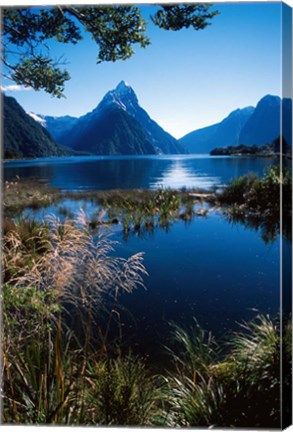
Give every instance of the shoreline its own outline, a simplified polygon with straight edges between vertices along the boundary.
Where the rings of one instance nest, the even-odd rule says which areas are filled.
[[[288,154],[274,153],[270,153],[266,154],[260,153],[254,154],[250,153],[214,154],[212,154],[212,151],[208,153],[200,153],[178,154],[161,154],[155,155],[151,154],[137,155],[128,154],[130,155],[123,154],[119,154],[111,155],[107,154],[103,155],[74,155],[52,156],[35,157],[2,159],[2,163],[5,164],[12,162],[30,161],[35,162],[33,161],[48,159],[74,158],[78,157],[91,158],[111,158],[115,157],[120,158],[131,158],[156,157],[154,156],[163,157],[169,157],[180,156],[193,157],[193,156],[198,158],[203,157],[231,157],[243,158],[247,157],[252,158],[273,158],[282,156],[289,159],[292,159],[292,155]]]

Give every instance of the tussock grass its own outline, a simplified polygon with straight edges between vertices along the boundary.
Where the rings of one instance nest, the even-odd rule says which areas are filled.
[[[127,259],[114,256],[114,243],[107,237],[101,234],[94,235],[88,226],[85,214],[81,212],[75,222],[68,220],[62,223],[55,217],[50,217],[45,225],[22,221],[16,222],[6,234],[3,241],[2,266],[6,282],[3,291],[3,325],[2,329],[4,414],[5,422],[28,423],[58,423],[90,421],[82,412],[85,395],[83,391],[85,372],[90,353],[100,354],[98,347],[93,351],[90,338],[95,330],[94,314],[103,304],[103,296],[108,295],[116,299],[121,290],[130,293],[136,288],[144,286],[143,277],[146,273],[143,263],[142,254],[136,254]],[[70,304],[78,313],[79,327],[83,328],[85,337],[81,346],[72,333],[67,327],[63,312],[63,303]]]
[[[284,168],[281,174],[279,166],[274,166],[270,168],[262,179],[253,174],[243,176],[231,181],[218,195],[218,201],[223,206],[227,206],[226,213],[231,222],[240,222],[249,227],[257,230],[260,229],[263,240],[268,243],[276,239],[280,231],[280,189],[282,186],[283,202],[282,214],[283,220],[283,232],[286,239],[292,240],[292,176],[288,169]]]
[[[219,351],[219,345],[212,343],[211,337],[199,327],[197,322],[192,331],[175,328],[175,337],[181,348],[180,355],[171,353],[177,369],[166,377],[168,389],[170,409],[167,420],[168,426],[201,427],[262,427],[267,428],[280,427],[280,330],[278,321],[273,321],[270,317],[259,315],[255,320],[241,325],[241,330],[233,335],[226,345],[225,351]],[[291,354],[286,353],[284,362],[291,365]],[[285,330],[284,342],[286,345],[286,334]]]
[[[158,376],[151,375],[149,371],[141,359],[131,354],[129,354],[123,357],[119,356],[117,358],[103,361],[94,362],[90,362],[87,371],[87,380],[90,385],[88,401],[90,405],[89,409],[92,414],[92,422],[93,424],[122,426],[159,425],[164,423],[164,418],[165,414],[162,408],[162,400],[164,397],[164,391],[163,380]]]

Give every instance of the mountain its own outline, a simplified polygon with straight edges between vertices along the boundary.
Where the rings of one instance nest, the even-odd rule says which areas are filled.
[[[250,107],[233,111],[229,116],[219,123],[191,132],[180,139],[179,142],[186,147],[190,153],[207,153],[216,148],[242,145],[249,146],[255,145],[260,146],[272,143],[277,138],[280,136],[280,113],[281,99],[277,96],[266,95],[258,103],[256,108]],[[284,98],[282,101],[283,129],[283,135],[288,144],[292,146],[292,100]]]
[[[283,119],[282,121],[283,129],[282,133],[285,140],[290,147],[292,147],[292,99],[288,98],[283,98],[282,103],[282,115]]]
[[[252,115],[242,129],[239,140],[241,144],[250,145],[259,145],[268,144],[274,141],[278,137],[280,136],[280,119],[281,101],[280,97],[276,96],[267,95],[259,101]],[[283,113],[283,117],[285,126],[283,132],[284,137],[288,143],[292,143],[292,139],[290,131],[290,127],[292,116],[292,103],[291,99],[282,99]]]
[[[88,123],[86,128],[79,129],[73,128],[73,135],[76,131],[76,136],[71,136],[70,141],[66,141],[71,144],[75,151],[87,151],[93,154],[106,155],[132,155],[155,154],[155,149],[139,124],[126,112],[120,109],[114,107],[110,107],[102,112],[101,112],[98,118],[93,121]]]
[[[36,114],[32,113],[27,113],[31,116],[43,126],[46,127],[49,132],[55,141],[59,141],[61,136],[69,132],[77,122],[78,118],[70,116],[63,116],[59,117],[49,116],[45,116],[40,114]]]
[[[121,81],[115,89],[107,93],[102,100],[94,110],[74,121],[73,126],[65,129],[58,137],[58,143],[66,145],[78,151],[89,151],[95,154],[154,154],[161,153],[165,154],[178,153],[186,153],[186,150],[180,145],[176,139],[162,129],[147,113],[139,104],[137,97],[134,91],[125,81]],[[49,123],[45,115],[46,126],[52,135],[56,137],[56,131],[60,124],[60,120],[51,118]]]
[[[3,140],[3,146],[4,144],[3,155],[4,158],[33,158],[38,157],[61,156],[67,154],[67,150],[62,148],[55,143],[47,130],[40,124],[24,111],[24,110],[14,98],[3,95]]]
[[[240,144],[239,137],[243,127],[254,111],[254,107],[246,107],[248,108],[238,109],[229,114],[225,119],[218,123],[210,126],[193,131],[183,137],[178,141],[185,146],[190,153],[208,153],[216,147],[232,146]]]

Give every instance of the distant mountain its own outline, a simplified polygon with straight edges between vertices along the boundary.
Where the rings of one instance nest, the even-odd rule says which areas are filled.
[[[43,118],[46,122],[46,126],[53,136],[57,137],[60,144],[66,145],[77,151],[89,151],[95,154],[150,154],[161,153],[165,154],[178,153],[186,153],[186,150],[180,145],[176,139],[166,132],[153,120],[152,120],[144,109],[140,107],[137,97],[134,91],[125,81],[121,81],[115,89],[107,93],[97,107],[91,112],[83,116],[78,119],[74,119],[72,127],[68,127],[70,122],[65,121],[65,126],[63,134],[58,132],[62,129],[59,118],[51,118],[50,123],[45,115]]]
[[[280,136],[280,117],[281,99],[277,96],[267,95],[258,102],[256,108],[250,107],[234,111],[226,118],[221,122],[214,125],[191,132],[180,139],[179,142],[185,146],[190,153],[207,153],[216,148],[242,145],[249,146],[255,145],[260,146],[272,143],[277,138]],[[292,145],[292,99],[282,99],[282,105],[283,109],[282,113],[283,117],[283,136],[288,144]]]
[[[282,133],[285,140],[290,147],[292,147],[292,99],[287,98],[283,98],[282,103],[282,118],[283,116],[282,123],[283,129]]]
[[[238,145],[240,143],[239,138],[243,127],[254,112],[254,107],[246,107],[248,108],[238,109],[234,111],[227,117],[219,123],[203,128],[194,131],[186,135],[179,140],[180,144],[184,145],[190,153],[208,153],[216,147],[221,147]]]
[[[14,98],[3,95],[3,140],[3,157],[8,159],[11,158],[29,158],[55,156],[60,156],[68,154],[67,150],[62,148],[55,143],[47,130],[30,116],[24,110]]]
[[[28,113],[30,115],[43,126],[46,127],[49,132],[53,138],[55,140],[58,142],[62,136],[70,131],[77,122],[78,118],[70,116],[52,117],[54,116],[45,116],[40,114]]]
[[[269,144],[275,139],[280,136],[280,119],[281,101],[280,97],[276,96],[267,95],[259,101],[252,115],[244,126],[239,137],[240,143],[247,145],[258,145]],[[292,121],[292,101],[289,99],[283,99],[282,103],[283,107],[283,117],[286,125],[283,132],[284,137],[289,144],[293,141],[290,132],[290,125]]]

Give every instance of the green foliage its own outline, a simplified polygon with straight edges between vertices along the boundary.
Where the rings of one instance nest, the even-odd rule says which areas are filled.
[[[230,181],[219,196],[219,200],[223,203],[228,204],[244,204],[252,208],[262,208],[266,206],[270,208],[279,208],[280,196],[280,189],[282,184],[283,192],[290,195],[292,178],[291,174],[287,168],[283,168],[283,172],[281,173],[279,164],[271,167],[266,173],[263,179],[260,178],[254,174],[249,174]]]
[[[218,11],[210,11],[212,4],[202,3],[190,5],[162,5],[162,9],[156,12],[156,14],[152,17],[152,21],[159,27],[165,30],[179,31],[183,28],[187,28],[191,27],[195,30],[200,30],[205,28],[210,24],[209,20],[210,20],[220,12]]]
[[[3,54],[4,74],[19,84],[39,90],[43,89],[47,92],[59,98],[63,96],[65,82],[70,78],[68,71],[60,68],[63,59],[52,60],[47,42],[51,39],[64,44],[71,43],[75,44],[82,39],[83,31],[88,32],[98,46],[97,63],[108,61],[126,60],[134,54],[134,44],[144,48],[150,44],[150,40],[146,35],[146,23],[142,18],[139,8],[135,6],[114,5],[112,6],[101,5],[97,6],[60,6],[43,8],[39,10],[31,8],[4,8],[3,13]],[[210,5],[200,4],[194,6],[187,5],[181,6],[164,6],[152,18],[155,24],[164,29],[176,30],[191,26],[196,30],[205,28],[209,20],[215,16],[217,12],[209,12]]]
[[[6,283],[3,288],[2,296],[3,316],[2,336],[4,405],[4,422],[17,423],[61,423],[85,421],[90,422],[89,417],[85,418],[81,407],[84,396],[84,374],[91,346],[91,335],[97,328],[93,312],[99,313],[107,296],[111,296],[112,302],[118,295],[120,289],[129,292],[139,286],[143,286],[142,274],[146,274],[140,253],[125,259],[114,257],[112,243],[101,236],[97,237],[90,232],[83,214],[80,214],[76,224],[72,221],[61,222],[52,217],[46,226],[40,225],[33,221],[21,221],[7,225],[2,245],[2,269]],[[79,322],[78,330],[83,332],[82,340],[77,339],[78,332],[72,333],[68,330],[64,304],[70,304],[71,313],[77,315]],[[100,351],[97,346],[93,354],[99,357]],[[82,357],[79,349],[82,342]]]
[[[12,285],[4,284],[2,292],[3,321],[2,347],[4,371],[4,416],[5,422],[14,423],[24,422],[30,424],[51,422],[53,413],[57,412],[59,406],[64,398],[64,384],[62,376],[62,367],[61,362],[70,360],[64,351],[62,360],[60,348],[52,349],[53,341],[59,346],[60,334],[57,330],[55,317],[61,310],[53,291],[49,292],[41,291],[32,287],[17,287]]]
[[[52,139],[48,131],[27,114],[14,98],[2,95],[4,120],[3,118],[3,138],[4,150],[3,154],[4,158],[29,158],[53,156],[60,156],[68,154],[68,151],[64,148],[58,146]],[[45,71],[41,70],[40,74],[43,78],[45,75]],[[37,72],[33,70],[33,76],[38,77]]]
[[[63,71],[55,65],[52,59],[43,57],[40,54],[31,59],[26,59],[21,62],[16,63],[13,67],[14,72],[11,75],[11,79],[18,84],[23,84],[24,82],[26,86],[34,88],[37,91],[42,89],[54,96],[61,97],[65,86],[65,81],[69,80],[70,76],[67,71]]]
[[[212,345],[203,339],[204,331],[200,329],[197,322],[194,330],[189,334],[182,330],[174,334],[183,351],[181,365],[178,361],[177,355],[172,354],[177,366],[177,370],[166,378],[169,386],[169,403],[171,407],[168,422],[169,426],[226,427],[280,427],[280,334],[279,323],[265,316],[259,316],[250,323],[243,323],[241,331],[236,333],[228,343],[220,356],[216,346],[213,352]],[[207,352],[208,347],[209,358],[204,357],[202,363],[191,363],[190,358],[194,357],[199,358],[197,352]],[[289,362],[291,355],[285,358],[285,363]],[[198,349],[203,343],[203,348]]]
[[[60,61],[52,59],[46,41],[52,39],[64,44],[71,43],[75,44],[82,39],[82,28],[90,34],[99,47],[98,61],[115,61],[120,59],[124,60],[128,58],[134,53],[132,45],[138,43],[142,48],[148,45],[149,41],[145,34],[145,23],[141,16],[138,8],[130,6],[68,7],[59,7],[48,8],[37,11],[31,8],[13,9],[5,9],[3,16],[4,56],[3,61],[6,68],[11,74],[11,78],[17,83],[32,87],[36,90],[43,89],[54,96],[62,97],[65,83],[70,77],[68,72],[60,68]],[[17,47],[20,54],[15,61],[12,55],[13,47]]]
[[[2,297],[3,314],[2,337],[3,375],[3,419],[5,423],[135,426],[208,427],[258,427],[271,428],[280,426],[279,398],[281,381],[280,372],[280,333],[279,322],[271,320],[268,316],[259,316],[251,322],[242,324],[240,331],[235,333],[227,344],[220,347],[209,332],[203,330],[197,322],[187,331],[173,324],[174,349],[169,351],[174,361],[172,371],[160,377],[153,374],[142,359],[131,354],[123,356],[120,352],[112,359],[108,351],[100,350],[98,346],[87,345],[87,339],[80,347],[73,333],[69,332],[65,325],[60,294],[66,280],[59,273],[55,281],[58,285],[38,285],[33,265],[28,271],[30,276],[24,276],[24,272],[8,284],[3,284]],[[284,328],[283,367],[289,372],[291,361],[291,321]],[[79,245],[78,250],[82,250],[82,238],[71,235],[70,227],[63,225],[54,238],[56,249],[62,248],[62,244],[69,235],[71,245],[74,237]],[[81,298],[87,309],[90,305],[89,292],[83,291]],[[133,274],[131,267],[127,266],[126,273],[128,287]],[[283,385],[290,390],[291,381],[285,380]],[[49,263],[46,259],[46,270],[50,264],[56,269],[56,263]],[[71,302],[79,305],[78,300],[72,295]],[[104,263],[107,252],[101,251]],[[108,271],[116,273],[116,268]],[[27,284],[30,279],[35,284]]]
[[[231,146],[220,148],[216,148],[210,151],[211,156],[212,155],[271,155],[273,154],[275,150],[273,145],[265,145],[259,146],[253,145],[251,146],[243,145],[244,144],[236,146]]]
[[[241,222],[252,228],[261,229],[262,237],[265,242],[269,242],[275,240],[280,231],[281,205],[280,201],[281,191],[283,196],[282,205],[283,233],[287,239],[291,240],[292,193],[292,176],[290,171],[284,167],[282,173],[279,166],[272,166],[262,179],[252,174],[240,177],[230,182],[218,196],[219,202],[224,205],[228,206],[228,216],[232,222]]]
[[[126,240],[129,234],[134,233],[141,235],[148,233],[152,233],[155,227],[159,226],[163,229],[168,230],[172,222],[179,219],[187,221],[191,220],[196,215],[206,215],[204,211],[196,213],[193,211],[194,204],[199,198],[183,190],[180,191],[171,189],[159,189],[154,191],[149,190],[123,191],[116,191],[106,192],[99,194],[99,202],[102,207],[106,209],[110,220],[121,221],[124,231],[124,237]]]
[[[164,395],[161,389],[162,385],[159,378],[155,376],[151,376],[149,372],[141,359],[130,354],[124,357],[119,356],[115,359],[95,362],[89,364],[87,372],[87,377],[91,387],[88,393],[88,397],[87,402],[92,413],[91,423],[102,425],[130,426],[153,425],[158,425],[162,420],[161,400]]]
[[[225,187],[219,197],[220,202],[228,204],[243,204],[245,201],[245,194],[250,191],[252,187],[257,188],[259,183],[258,177],[254,174],[247,174],[247,175],[239,177],[230,181],[227,187]]]
[[[176,344],[174,350],[169,350],[176,365],[184,374],[190,376],[194,382],[197,378],[196,375],[198,374],[202,375],[206,373],[209,368],[215,363],[219,356],[219,347],[211,333],[202,329],[198,322],[194,318],[194,325],[188,329],[185,329],[175,324],[172,325],[172,337]]]

